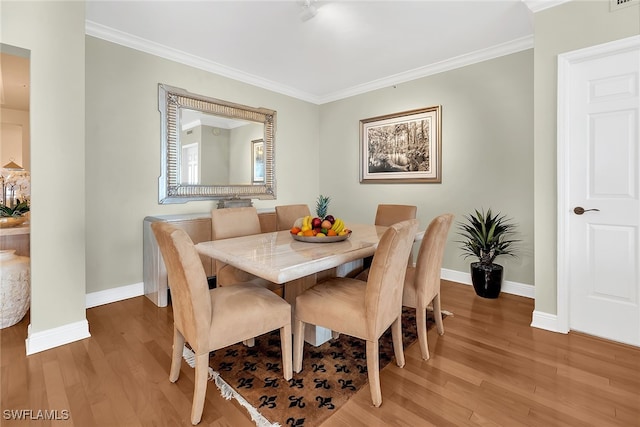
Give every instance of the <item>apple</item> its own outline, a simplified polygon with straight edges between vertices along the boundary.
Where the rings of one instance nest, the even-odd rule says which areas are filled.
[[[313,229],[317,228],[320,228],[322,223],[322,221],[320,218],[316,217],[314,219],[313,217],[311,224]]]
[[[321,224],[321,228],[326,229],[330,229],[332,227],[332,223],[329,220],[325,219]]]
[[[328,215],[323,219],[326,221],[328,221],[333,225],[335,221],[335,219],[333,215]],[[326,227],[329,228],[331,227]]]

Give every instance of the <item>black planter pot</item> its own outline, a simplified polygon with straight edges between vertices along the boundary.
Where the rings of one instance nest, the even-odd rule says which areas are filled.
[[[475,262],[471,264],[471,276],[474,289],[477,295],[484,298],[498,298],[500,293],[503,275],[503,267],[497,264],[493,264],[488,266],[483,265],[479,262]]]

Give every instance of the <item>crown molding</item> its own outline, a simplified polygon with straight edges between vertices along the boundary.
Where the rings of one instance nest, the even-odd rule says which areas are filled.
[[[533,47],[533,36],[528,36],[474,52],[456,57],[427,66],[418,68],[324,95],[318,96],[302,91],[229,67],[184,52],[87,20],[85,30],[87,35],[91,36],[200,69],[229,78],[318,105],[331,102],[424,77],[525,50]]]
[[[316,104],[318,100],[312,95],[295,89],[230,67],[157,43],[91,21],[85,20],[85,34],[117,44],[193,67],[252,85]]]
[[[561,4],[569,2],[571,0],[522,0],[530,10],[534,13],[547,9],[557,6]]]
[[[459,68],[502,56],[533,48],[534,44],[533,36],[527,36],[515,40],[477,51],[468,54],[462,55],[423,67],[418,68],[349,88],[345,90],[335,92],[319,98],[319,105],[391,86]]]

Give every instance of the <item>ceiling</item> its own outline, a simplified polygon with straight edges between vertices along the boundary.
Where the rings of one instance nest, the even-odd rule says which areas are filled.
[[[148,1],[87,0],[86,9],[86,30],[87,34],[311,102],[321,104],[376,89],[395,85],[414,79],[533,47],[533,23],[532,12],[523,0],[321,1],[311,2],[318,9],[315,17],[304,21],[300,18],[305,6],[303,1]]]

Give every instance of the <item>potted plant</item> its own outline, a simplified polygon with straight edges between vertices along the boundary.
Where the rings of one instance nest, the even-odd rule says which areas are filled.
[[[28,219],[24,215],[30,210],[28,202],[26,200],[24,201],[17,200],[17,205],[13,207],[6,206],[0,203],[0,228],[8,227],[12,227],[20,225]]]
[[[490,208],[486,212],[475,210],[475,214],[463,216],[467,222],[459,223],[459,234],[465,239],[459,242],[465,258],[471,257],[477,258],[477,262],[470,263],[472,281],[476,294],[485,298],[497,298],[500,293],[503,275],[503,266],[494,263],[495,258],[501,255],[515,256],[514,244],[518,241],[512,238],[516,227],[512,220],[499,213],[493,214]]]

